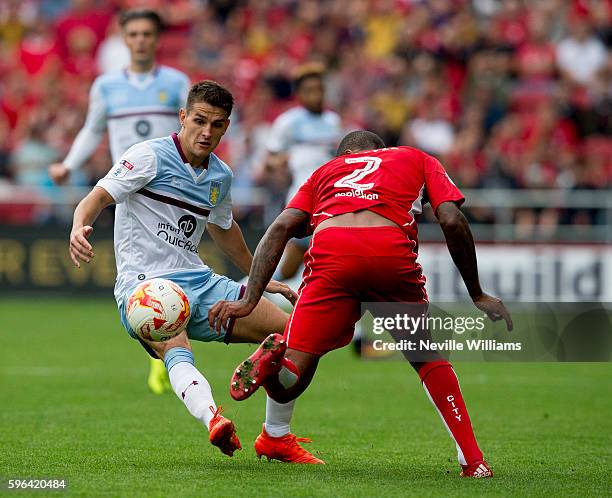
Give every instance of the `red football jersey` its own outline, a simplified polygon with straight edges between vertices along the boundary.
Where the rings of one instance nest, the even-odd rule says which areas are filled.
[[[313,231],[322,220],[333,216],[368,209],[394,222],[402,228],[410,239],[417,241],[417,228],[413,215],[421,213],[423,202],[429,201],[434,211],[442,203],[450,200],[462,204],[465,198],[449,177],[440,162],[433,157],[417,149],[401,146],[367,151],[335,158],[317,169],[304,184],[288,204],[286,208],[297,208],[310,214],[310,224]]]

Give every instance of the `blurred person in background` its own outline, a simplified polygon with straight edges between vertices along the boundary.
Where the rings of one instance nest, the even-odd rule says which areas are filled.
[[[42,109],[37,112],[30,114],[24,136],[18,143],[12,155],[11,162],[12,175],[18,185],[31,186],[43,186],[48,180],[46,172],[46,166],[51,162],[57,159],[57,151],[48,144],[47,138],[49,129],[48,125],[49,121],[49,115]]]
[[[428,97],[423,100],[422,105],[418,106],[416,117],[405,125],[402,135],[402,143],[414,146],[434,155],[442,155],[447,153],[451,150],[455,137],[455,133],[453,125],[444,115],[438,99]]]
[[[36,17],[36,3],[31,0],[7,0],[0,3],[0,38],[6,44],[10,46],[16,46],[25,34],[28,25],[34,21]]]
[[[89,108],[85,124],[77,136],[68,154],[62,163],[54,163],[49,168],[49,175],[56,184],[65,183],[73,172],[80,167],[94,154],[108,127],[111,154],[113,163],[117,162],[121,155],[132,146],[145,140],[167,136],[179,129],[178,112],[186,100],[190,85],[189,77],[178,70],[156,64],[156,52],[162,25],[161,17],[152,10],[134,10],[123,13],[119,19],[124,40],[130,52],[130,65],[122,71],[100,75],[94,82],[90,91]],[[160,394],[171,389],[163,362],[151,359],[151,363],[148,384],[152,392]]]
[[[96,64],[100,73],[106,73],[119,71],[130,65],[131,54],[124,40],[124,37],[117,18],[110,23],[106,38],[100,45],[96,55]]]
[[[324,68],[321,64],[312,63],[297,67],[294,79],[294,87],[298,105],[281,114],[273,123],[267,142],[268,153],[265,164],[267,176],[279,180],[290,175],[291,183],[288,189],[287,199],[291,199],[303,183],[317,168],[331,159],[342,133],[342,123],[339,114],[325,108]],[[288,243],[283,259],[274,279],[283,280],[293,278],[301,265],[310,239],[294,239]]]
[[[576,7],[574,12],[570,13],[571,17],[568,21],[569,34],[557,44],[556,49],[557,62],[563,77],[574,85],[589,85],[593,82],[598,71],[605,65],[607,57],[606,46],[593,33],[594,29],[588,11]]]

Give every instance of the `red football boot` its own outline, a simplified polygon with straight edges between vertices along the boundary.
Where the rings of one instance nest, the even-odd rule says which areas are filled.
[[[493,472],[485,461],[478,461],[470,465],[462,466],[462,471],[460,474],[461,477],[482,478],[486,478],[493,477]]]
[[[250,397],[265,381],[270,376],[279,372],[282,365],[281,361],[287,347],[283,337],[279,334],[271,334],[264,340],[253,354],[239,365],[232,376],[230,384],[230,393],[233,399],[240,401]]]
[[[299,443],[309,443],[312,441],[308,438],[299,438],[290,433],[280,437],[272,437],[266,432],[264,424],[262,432],[257,438],[254,444],[255,450],[259,459],[264,456],[271,460],[273,459],[289,463],[312,464],[324,464],[325,462],[316,457],[302,447]]]
[[[219,406],[215,412],[211,406],[210,409],[213,413],[213,417],[209,425],[210,436],[209,437],[211,444],[218,447],[223,453],[231,457],[233,456],[234,451],[242,449],[240,442],[236,434],[234,423],[230,420],[222,416],[222,408]]]

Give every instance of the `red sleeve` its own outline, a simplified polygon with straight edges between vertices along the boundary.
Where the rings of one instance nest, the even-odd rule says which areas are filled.
[[[289,202],[285,208],[293,208],[301,210],[306,212],[312,215],[314,211],[313,199],[314,199],[312,187],[312,181],[310,177],[300,188]]]
[[[425,186],[428,198],[434,212],[441,203],[450,201],[454,201],[460,206],[465,200],[464,196],[447,174],[444,168],[440,162],[432,156],[426,155],[424,161],[424,166]]]

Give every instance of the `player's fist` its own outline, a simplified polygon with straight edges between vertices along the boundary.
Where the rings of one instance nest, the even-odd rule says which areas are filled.
[[[472,299],[477,308],[486,313],[489,318],[493,321],[497,321],[503,319],[505,320],[509,331],[513,330],[513,323],[509,312],[501,300],[502,299],[483,293],[479,296]]]
[[[91,245],[87,239],[91,234],[94,229],[90,226],[81,226],[83,227],[73,228],[70,235],[69,254],[74,265],[80,268],[80,260],[89,263],[94,256],[94,253]]]
[[[60,185],[66,182],[70,175],[70,171],[64,164],[60,163],[55,163],[50,165],[48,169],[48,173],[51,179],[56,185]]]

